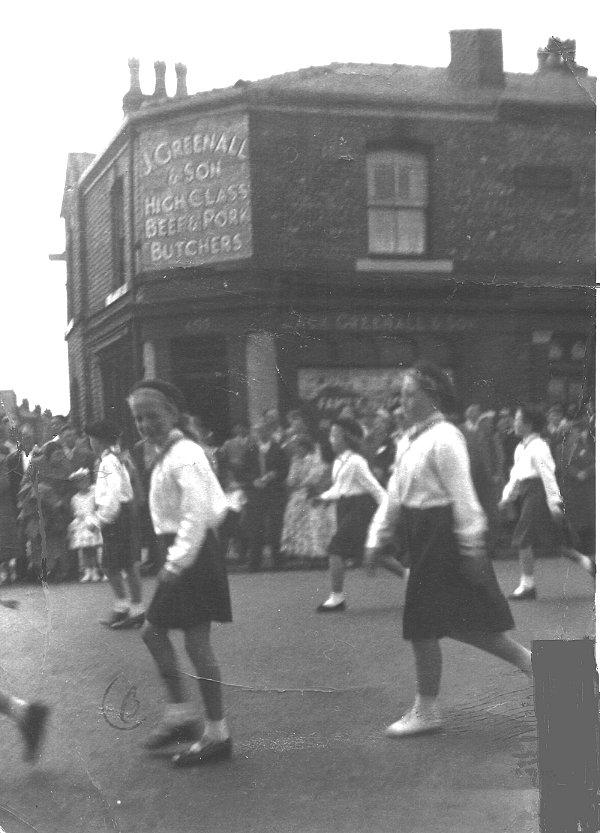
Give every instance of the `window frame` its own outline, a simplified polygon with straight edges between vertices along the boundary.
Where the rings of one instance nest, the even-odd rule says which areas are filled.
[[[431,223],[432,196],[431,191],[431,153],[429,148],[417,143],[404,143],[398,144],[386,142],[367,144],[365,159],[366,228],[367,238],[367,255],[369,259],[378,260],[430,260],[431,233],[430,229]],[[423,248],[421,252],[414,252],[410,253],[398,251],[384,252],[376,252],[371,249],[371,238],[369,230],[371,210],[379,208],[385,210],[384,200],[379,205],[371,201],[371,190],[372,174],[371,161],[377,154],[388,155],[394,161],[403,154],[419,156],[423,159],[425,171],[425,191],[426,197],[424,206],[420,208],[415,205],[401,205],[395,199],[387,206],[390,210],[422,212],[423,222]]]

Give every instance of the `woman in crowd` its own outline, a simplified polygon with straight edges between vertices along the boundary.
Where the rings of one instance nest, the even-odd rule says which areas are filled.
[[[324,558],[335,528],[335,517],[331,506],[326,504],[314,505],[308,496],[310,489],[316,489],[329,475],[329,467],[322,461],[320,453],[309,435],[301,434],[289,439],[292,458],[286,482],[289,497],[285,511],[281,544],[281,550],[284,555],[304,559]]]
[[[534,600],[537,596],[534,574],[535,549],[559,549],[562,555],[577,562],[592,574],[595,569],[592,560],[569,545],[565,531],[565,518],[562,498],[555,475],[555,463],[549,445],[540,435],[544,429],[545,419],[543,412],[534,406],[523,406],[517,408],[514,424],[514,431],[522,439],[515,451],[514,462],[499,505],[501,512],[517,505],[518,519],[513,535],[513,546],[518,549],[521,572],[520,583],[510,597],[514,600]]]
[[[402,407],[410,427],[399,444],[395,469],[389,484],[385,512],[379,513],[370,536],[373,543],[372,555],[387,548],[400,531],[402,546],[409,555],[411,568],[407,586],[403,620],[403,636],[412,643],[416,662],[417,694],[413,707],[385,731],[389,736],[400,737],[438,730],[443,725],[438,702],[442,667],[440,639],[447,637],[472,645],[510,662],[526,674],[531,676],[531,656],[529,651],[505,634],[514,624],[508,605],[498,586],[485,546],[486,518],[474,492],[466,443],[459,429],[447,421],[443,414],[454,410],[451,384],[442,371],[434,365],[423,363],[415,366],[403,380]]]
[[[169,383],[146,379],[136,384],[128,401],[138,430],[145,440],[158,450],[151,477],[149,500],[150,511],[160,546],[165,556],[165,563],[158,577],[158,584],[146,615],[143,638],[167,687],[169,700],[162,723],[146,742],[146,748],[156,750],[185,740],[194,741],[188,749],[175,755],[172,760],[176,767],[200,765],[232,757],[232,743],[223,710],[219,667],[210,643],[211,621],[231,622],[231,604],[222,548],[216,532],[227,511],[227,501],[216,477],[195,437],[187,431],[187,422],[183,416],[184,400],[180,391]],[[199,741],[195,713],[187,699],[183,679],[169,634],[172,629],[182,629],[186,651],[195,669],[206,713],[204,732]]]
[[[588,553],[595,551],[595,491],[595,446],[591,435],[588,418],[574,419],[572,428],[566,438],[565,445],[562,489],[564,498],[566,516],[577,537],[583,552]]]
[[[102,623],[115,630],[142,626],[145,617],[139,568],[140,554],[134,507],[134,492],[127,468],[121,459],[118,445],[119,431],[107,421],[99,421],[86,426],[92,450],[99,460],[94,492],[95,510],[89,521],[90,530],[98,529],[102,531],[103,547],[102,566],[114,595],[113,610]],[[122,572],[126,577],[131,598],[128,602],[123,581]]]
[[[315,498],[315,502],[336,504],[336,531],[328,547],[331,592],[328,598],[318,606],[317,611],[322,613],[339,612],[345,610],[346,604],[343,589],[346,558],[358,562],[362,557],[369,526],[376,508],[385,497],[385,491],[370,471],[367,461],[359,452],[363,436],[362,428],[355,420],[341,417],[332,423],[329,440],[335,456],[332,473],[332,486]]]

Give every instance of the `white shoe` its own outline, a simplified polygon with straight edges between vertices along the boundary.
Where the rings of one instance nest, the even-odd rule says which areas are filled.
[[[426,712],[418,711],[414,707],[399,720],[387,727],[385,734],[389,737],[402,737],[438,731],[442,726],[442,720],[438,709],[434,708],[430,709]]]
[[[97,570],[93,570],[91,575],[91,579],[89,579],[93,582],[98,582],[102,581],[102,577],[99,571]]]
[[[92,573],[90,570],[86,570],[80,580],[80,583],[85,583],[89,582],[94,580],[93,579]]]

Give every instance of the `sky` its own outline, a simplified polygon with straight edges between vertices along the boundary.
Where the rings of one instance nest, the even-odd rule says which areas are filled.
[[[68,152],[101,152],[122,123],[121,100],[129,85],[128,57],[140,58],[142,90],[150,94],[154,88],[154,60],[167,62],[167,91],[175,92],[174,63],[180,61],[188,66],[188,91],[192,93],[305,67],[345,61],[447,66],[450,58],[449,30],[465,28],[502,28],[505,71],[534,72],[537,65],[536,51],[552,36],[577,39],[577,61],[597,74],[598,30],[591,0],[570,4],[553,0],[487,4],[462,0],[412,4],[375,0],[363,4],[328,0],[305,0],[301,3],[229,0],[214,3],[123,0],[98,3],[37,0],[3,9],[3,124],[0,135],[3,176],[0,205],[3,252],[0,297],[0,390],[13,389],[19,398],[63,414],[68,411],[65,263],[49,261],[49,254],[64,252],[64,226],[59,217]]]

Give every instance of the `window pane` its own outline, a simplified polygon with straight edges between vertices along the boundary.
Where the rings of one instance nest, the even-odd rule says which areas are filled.
[[[378,254],[391,253],[396,253],[396,210],[374,209],[370,209],[368,213],[369,239],[369,252]]]
[[[399,210],[396,212],[397,230],[397,239],[395,252],[403,254],[422,254],[425,250],[425,215],[423,211]]]
[[[393,203],[395,199],[394,167],[393,163],[378,162],[375,164],[370,165],[370,188],[369,201],[375,203],[382,202],[389,203]]]
[[[427,203],[427,160],[423,155],[412,153],[397,153],[397,197],[399,205],[417,207],[425,207]]]

